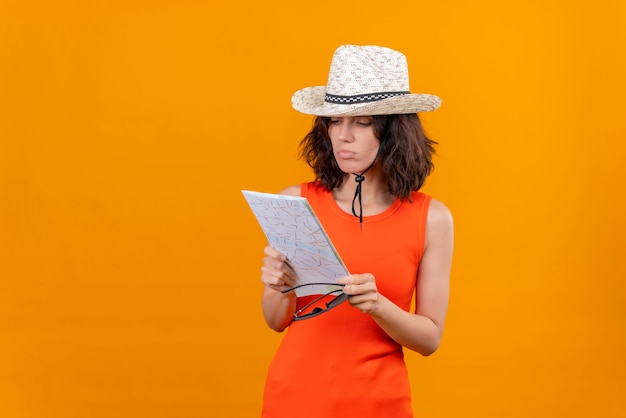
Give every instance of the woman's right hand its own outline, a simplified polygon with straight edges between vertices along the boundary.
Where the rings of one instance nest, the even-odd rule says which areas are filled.
[[[264,250],[265,256],[263,260],[262,273],[261,279],[264,284],[264,288],[262,300],[262,304],[265,321],[270,327],[276,331],[281,332],[292,322],[294,313],[296,308],[296,297],[295,292],[282,293],[280,292],[294,286],[296,281],[296,274],[289,265],[285,256],[274,248],[268,245]]]
[[[263,265],[261,269],[262,273],[261,280],[267,287],[277,291],[281,291],[295,286],[296,280],[296,274],[288,264],[286,256],[269,245],[264,248],[264,254]]]

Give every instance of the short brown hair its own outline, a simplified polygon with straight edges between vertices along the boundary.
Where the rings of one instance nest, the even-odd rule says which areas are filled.
[[[378,160],[390,194],[403,200],[410,200],[410,192],[419,190],[434,167],[432,158],[435,153],[434,147],[437,143],[425,135],[418,114],[399,114],[397,115],[377,115],[373,116],[374,135],[381,141],[381,148],[378,155]],[[319,183],[329,191],[342,184],[345,179],[345,173],[341,171],[334,157],[330,138],[328,132],[330,117],[316,116],[313,122],[313,127],[300,143],[300,157],[306,161],[312,168]]]

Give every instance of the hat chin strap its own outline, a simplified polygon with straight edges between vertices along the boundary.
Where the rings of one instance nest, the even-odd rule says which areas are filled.
[[[386,134],[379,146],[377,153],[374,159],[370,165],[362,172],[360,174],[352,173],[355,177],[355,181],[357,182],[357,186],[355,190],[355,194],[353,198],[352,205],[352,212],[354,216],[359,218],[359,222],[360,230],[362,231],[363,218],[362,199],[362,184],[365,179],[364,174],[375,164],[377,160],[383,145],[386,139],[387,135]],[[355,204],[358,199],[359,213],[356,212]]]
[[[373,166],[377,159],[376,157],[369,167],[364,170],[361,174],[352,173],[355,177],[355,181],[357,182],[357,186],[355,190],[355,194],[353,198],[352,205],[352,212],[354,216],[359,218],[360,226],[360,230],[362,231],[363,214],[362,203],[362,183],[365,179],[364,175],[366,171],[367,171]],[[355,207],[355,202],[358,200],[359,206],[359,212],[357,215]]]

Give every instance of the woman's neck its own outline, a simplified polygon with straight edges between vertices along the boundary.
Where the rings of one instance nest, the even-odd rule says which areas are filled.
[[[363,216],[371,216],[383,212],[392,204],[395,199],[389,192],[387,186],[379,172],[374,170],[370,170],[364,175],[365,179],[362,183],[361,188],[361,200],[363,207]],[[333,190],[333,196],[338,206],[348,213],[352,213],[352,206],[355,196],[355,192],[358,184],[353,173],[345,176],[344,182]],[[355,203],[358,208],[358,201]]]

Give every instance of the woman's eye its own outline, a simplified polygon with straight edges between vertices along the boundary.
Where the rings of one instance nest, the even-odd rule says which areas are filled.
[[[331,119],[330,122],[330,124],[336,125],[340,123],[340,120],[338,119]]]
[[[358,126],[367,127],[371,125],[372,123],[372,119],[368,118],[359,118],[355,121]]]

